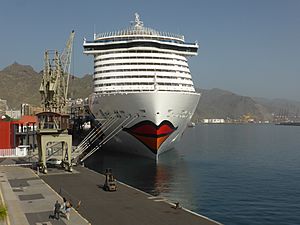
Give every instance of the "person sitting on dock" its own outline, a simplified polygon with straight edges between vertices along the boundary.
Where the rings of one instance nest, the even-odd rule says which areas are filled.
[[[70,202],[67,202],[66,207],[66,211],[65,215],[67,220],[70,220],[70,213],[72,205]]]
[[[77,204],[76,209],[78,211],[81,205],[81,201],[79,200]]]
[[[180,207],[179,202],[175,202],[174,204],[175,204],[173,208],[176,209],[181,209],[181,205]]]
[[[63,202],[60,209],[60,212],[64,214],[66,213],[66,207],[67,201],[65,197],[63,197]]]

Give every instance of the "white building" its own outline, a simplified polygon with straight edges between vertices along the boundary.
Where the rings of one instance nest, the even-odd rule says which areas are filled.
[[[6,110],[6,115],[7,115],[11,118],[16,119],[20,119],[21,117],[21,111],[19,110]]]
[[[216,124],[225,123],[225,120],[223,119],[203,119],[203,123],[212,123]]]

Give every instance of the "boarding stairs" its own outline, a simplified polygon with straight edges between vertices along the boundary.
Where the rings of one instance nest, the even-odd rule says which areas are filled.
[[[98,123],[88,134],[77,147],[72,153],[72,163],[80,163],[82,162],[93,154],[114,137],[125,127],[131,123],[140,116],[138,114],[132,115],[130,114],[125,116],[118,113],[114,113],[113,115],[109,117],[102,123]]]

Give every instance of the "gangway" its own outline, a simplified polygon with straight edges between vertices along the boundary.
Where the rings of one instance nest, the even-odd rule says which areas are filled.
[[[102,124],[99,123],[83,140],[72,153],[72,157],[71,161],[76,164],[82,162],[93,154],[114,137],[125,127],[127,126],[139,117],[139,114],[132,115],[130,114],[126,116],[122,116],[118,113],[115,113],[110,117]]]

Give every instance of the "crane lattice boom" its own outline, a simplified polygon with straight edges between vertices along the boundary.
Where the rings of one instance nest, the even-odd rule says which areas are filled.
[[[55,112],[65,114],[66,112],[66,102],[67,98],[69,81],[70,73],[70,69],[72,54],[73,42],[75,33],[72,31],[68,40],[65,48],[63,52],[60,57],[57,50],[53,51],[49,50],[45,51],[44,60],[44,68],[42,82],[39,90],[41,95],[42,101],[43,111]]]

